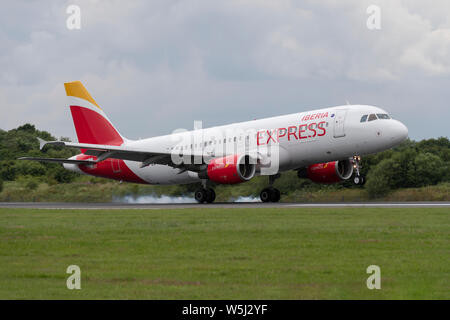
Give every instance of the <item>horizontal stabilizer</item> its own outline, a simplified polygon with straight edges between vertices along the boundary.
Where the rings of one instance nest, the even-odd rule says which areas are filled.
[[[77,164],[95,164],[96,162],[97,161],[89,160],[81,160],[69,159],[49,158],[26,157],[24,157],[17,159],[19,160],[28,160],[32,161],[49,162],[58,163]]]

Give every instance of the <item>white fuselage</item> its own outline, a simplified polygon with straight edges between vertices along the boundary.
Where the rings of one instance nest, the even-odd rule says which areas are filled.
[[[383,110],[374,106],[360,105],[346,105],[268,118],[237,123],[222,126],[177,133],[135,141],[125,141],[125,146],[165,153],[201,155],[207,157],[217,157],[238,152],[245,150],[245,146],[251,146],[263,150],[271,146],[278,146],[279,154],[279,171],[285,171],[304,167],[317,163],[346,159],[355,155],[364,155],[388,149],[402,142],[407,136],[408,130],[401,122],[391,119],[378,119],[370,121],[361,122],[361,116],[375,114],[388,114]],[[141,163],[132,161],[125,161],[126,165],[140,178],[150,184],[178,184],[199,182],[198,175],[190,171],[180,173],[180,169],[165,165],[154,164],[141,168]]]

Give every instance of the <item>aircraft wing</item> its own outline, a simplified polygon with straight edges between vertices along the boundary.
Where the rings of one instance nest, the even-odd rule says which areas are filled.
[[[182,166],[174,164],[171,157],[171,153],[153,152],[144,149],[125,147],[127,146],[117,146],[69,142],[61,141],[48,141],[38,138],[41,150],[48,145],[63,147],[71,147],[85,150],[83,154],[97,157],[97,160],[75,160],[57,159],[35,158],[21,158],[18,160],[31,160],[51,162],[82,164],[91,163],[89,164],[100,162],[108,158],[134,161],[141,162],[141,168],[153,164],[158,164],[169,165],[175,167],[182,167]],[[196,169],[191,167],[188,169]]]
[[[17,160],[29,160],[34,161],[49,162],[58,163],[77,164],[87,164],[87,165],[95,163],[95,161],[91,160],[81,160],[69,159],[49,158],[29,157],[22,157]]]
[[[63,147],[69,147],[83,149],[85,155],[95,156],[98,159],[92,160],[60,159],[48,158],[38,158],[26,157],[18,159],[20,160],[31,160],[49,162],[83,164],[94,164],[109,158],[141,162],[141,168],[153,164],[168,165],[172,167],[181,169],[180,173],[181,173],[187,170],[194,171],[199,171],[204,168],[205,163],[197,164],[194,161],[189,164],[182,163],[178,164],[174,163],[170,152],[153,152],[148,150],[123,146],[116,146],[95,144],[79,143],[60,141],[48,141],[38,138],[41,150],[48,145]],[[259,163],[264,165],[264,158],[258,154],[257,157]],[[187,156],[203,158],[201,154],[184,154]],[[216,156],[222,156],[217,154],[216,154]]]

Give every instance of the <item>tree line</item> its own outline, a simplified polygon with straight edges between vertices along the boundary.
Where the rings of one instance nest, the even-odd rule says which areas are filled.
[[[372,198],[384,196],[394,189],[420,187],[441,183],[450,182],[450,140],[446,137],[418,141],[408,140],[395,148],[379,153],[363,157],[361,162],[362,172],[367,178],[367,182],[364,187]],[[75,182],[80,175],[64,169],[61,165],[52,163],[44,163],[15,160],[20,157],[27,156],[43,157],[43,153],[39,149],[39,144],[36,138],[39,137],[45,140],[57,140],[49,132],[37,130],[34,125],[26,124],[15,129],[7,131],[0,130],[0,193],[3,186],[3,181],[14,181],[20,179],[27,179],[27,183],[36,184],[42,182],[51,184]],[[284,194],[297,190],[312,190],[348,188],[359,188],[350,181],[346,181],[332,186],[316,184],[306,179],[297,178],[296,173],[294,171],[282,174],[281,178],[276,181],[276,185]],[[79,153],[79,150],[59,147],[51,147],[46,150],[45,157],[68,158]],[[266,177],[258,177],[254,183],[243,184],[241,188],[248,188],[249,194],[258,193],[256,185],[264,185]],[[177,187],[180,193],[192,191],[197,186],[191,185]],[[67,138],[60,138],[67,141]]]

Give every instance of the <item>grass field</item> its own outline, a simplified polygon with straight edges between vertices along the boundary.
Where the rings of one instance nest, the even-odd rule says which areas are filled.
[[[199,209],[155,210],[63,210],[0,209],[0,299],[256,299],[450,299],[450,211],[445,208],[396,209],[355,208],[341,209]],[[81,268],[81,290],[67,290],[66,285],[66,267],[74,264]],[[366,286],[366,267],[374,264],[381,267],[381,290],[369,290]]]

